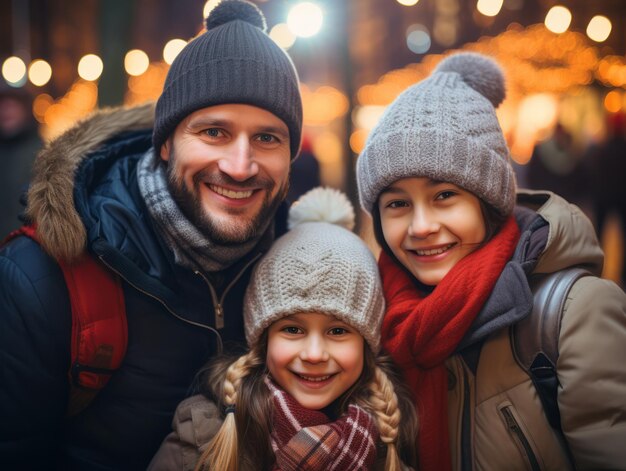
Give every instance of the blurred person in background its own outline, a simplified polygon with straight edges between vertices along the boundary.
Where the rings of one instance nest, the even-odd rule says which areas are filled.
[[[616,113],[608,116],[607,123],[607,136],[606,141],[591,152],[588,161],[591,185],[591,192],[598,236],[602,237],[605,230],[607,220],[612,213],[619,217],[621,221],[622,240],[626,239],[626,115],[622,113]],[[622,249],[621,282],[622,287],[626,287],[626,247]]]
[[[587,193],[583,171],[573,143],[573,138],[571,134],[561,123],[557,123],[550,136],[535,145],[526,175],[528,188],[536,190],[549,190],[561,196],[568,201],[581,206],[585,203],[584,199]]]
[[[30,180],[32,163],[42,144],[38,131],[38,127],[32,113],[32,100],[27,91],[21,88],[13,88],[0,79],[0,202],[0,241],[10,232],[19,227],[21,223],[18,217],[25,208],[20,202]]]
[[[290,178],[290,184],[287,197],[287,201],[294,202],[300,197],[312,189],[320,186],[320,168],[319,163],[313,152],[310,138],[304,135],[299,156],[291,165]]]

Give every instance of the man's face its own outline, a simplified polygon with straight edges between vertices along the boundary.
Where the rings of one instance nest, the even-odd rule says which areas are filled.
[[[182,121],[160,150],[160,157],[168,163],[167,173],[170,192],[187,218],[206,235],[219,244],[238,245],[259,236],[264,231],[287,192],[290,161],[290,147],[289,132],[285,123],[270,112],[254,106],[241,104],[224,104],[197,110]]]

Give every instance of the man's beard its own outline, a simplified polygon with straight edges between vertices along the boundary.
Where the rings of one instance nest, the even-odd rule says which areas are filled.
[[[175,172],[174,155],[170,155],[170,160],[167,169],[168,188],[173,198],[187,219],[201,232],[212,241],[221,245],[238,245],[260,238],[270,225],[277,209],[288,193],[288,181],[283,184],[273,199],[271,195],[276,184],[269,177],[255,176],[243,182],[239,182],[218,170],[210,171],[206,169],[193,176],[193,190],[187,187],[182,177]],[[237,223],[229,224],[219,219],[215,219],[203,206],[201,198],[200,186],[208,183],[233,189],[254,187],[266,192],[261,207],[255,216],[249,218],[243,214],[238,215],[236,209],[231,210],[231,218],[237,219]]]

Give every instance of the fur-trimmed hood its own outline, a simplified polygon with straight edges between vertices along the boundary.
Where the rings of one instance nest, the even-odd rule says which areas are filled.
[[[46,252],[57,260],[73,261],[84,251],[86,244],[86,230],[74,204],[74,184],[76,170],[82,161],[105,142],[120,133],[151,128],[154,121],[154,103],[131,108],[118,108],[102,110],[81,121],[57,138],[48,143],[36,158],[33,168],[33,177],[28,193],[28,201],[26,213],[28,219],[36,224],[39,241]]]

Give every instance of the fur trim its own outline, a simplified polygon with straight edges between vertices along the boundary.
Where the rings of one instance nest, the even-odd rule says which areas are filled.
[[[132,108],[119,108],[102,110],[81,121],[57,138],[46,145],[36,158],[33,168],[33,177],[28,193],[27,218],[36,224],[38,238],[43,249],[55,259],[70,262],[79,257],[85,249],[86,241],[86,230],[75,208],[74,199],[74,178],[77,167],[88,154],[98,148],[102,143],[121,132],[151,128],[154,121],[154,103]]]

